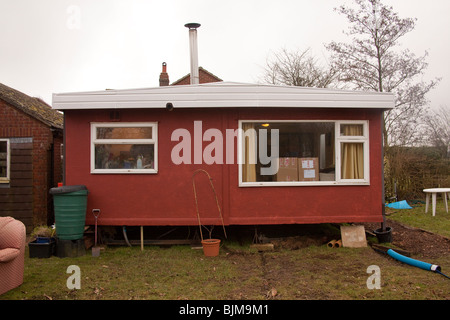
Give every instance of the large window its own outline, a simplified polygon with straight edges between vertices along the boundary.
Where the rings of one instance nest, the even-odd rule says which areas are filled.
[[[0,183],[9,183],[10,179],[10,155],[9,144],[9,140],[5,139],[0,139]]]
[[[91,173],[157,173],[157,123],[91,123]]]
[[[240,135],[239,142],[240,186],[309,185],[364,184],[369,184],[369,170],[368,121],[276,121],[240,121]]]

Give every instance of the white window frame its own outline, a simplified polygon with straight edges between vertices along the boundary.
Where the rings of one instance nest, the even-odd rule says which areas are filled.
[[[287,120],[267,119],[263,120],[260,119],[256,120],[238,120],[238,129],[238,175],[239,187],[281,187],[286,186],[290,187],[295,186],[329,186],[352,185],[370,185],[369,129],[369,121],[365,120]],[[242,178],[243,150],[243,140],[244,133],[242,129],[242,123],[288,123],[327,122],[331,122],[335,124],[335,137],[334,141],[335,145],[335,181],[282,181],[260,182],[244,182]],[[341,179],[341,143],[356,143],[363,143],[364,157],[364,179]],[[343,136],[340,132],[340,126],[346,124],[356,125],[360,124],[363,125],[363,136]]]
[[[0,183],[9,183],[10,181],[10,168],[11,160],[10,162],[11,157],[10,146],[10,140],[8,139],[0,139],[0,141],[6,142],[6,164],[7,168],[6,173],[6,177],[0,177]]]
[[[353,120],[351,121],[336,121],[335,130],[335,145],[336,167],[336,181],[340,184],[357,184],[370,185],[370,164],[369,131],[369,125],[368,121],[361,121]],[[364,170],[364,179],[345,179],[341,178],[341,145],[344,143],[363,143]],[[347,125],[363,125],[363,136],[347,136],[341,135],[340,126]]]
[[[100,122],[102,123],[95,122],[91,122],[91,153],[90,157],[91,163],[91,173],[94,174],[154,174],[158,173],[158,122]],[[154,146],[154,168],[150,169],[95,169],[95,144],[148,144]],[[97,139],[97,129],[102,127],[114,128],[127,127],[148,127],[152,128],[152,139]]]

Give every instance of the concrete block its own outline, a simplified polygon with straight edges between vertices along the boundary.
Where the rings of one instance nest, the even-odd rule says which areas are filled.
[[[367,247],[367,243],[365,231],[364,226],[360,225],[356,225],[352,226],[340,226],[342,243],[343,247],[359,248],[360,247]]]

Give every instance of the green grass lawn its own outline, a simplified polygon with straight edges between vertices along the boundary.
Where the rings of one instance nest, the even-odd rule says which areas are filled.
[[[432,211],[431,200],[427,213],[425,213],[425,205],[423,204],[413,205],[413,209],[401,210],[387,210],[391,212],[389,216],[390,219],[395,220],[409,226],[424,229],[428,231],[440,234],[446,237],[450,238],[450,210],[447,214],[443,200],[439,197],[437,200],[436,211],[436,215],[432,217]]]
[[[437,274],[401,264],[378,253],[369,248],[349,249],[351,248],[331,249],[324,246],[313,246],[298,250],[284,250],[262,253],[255,252],[247,248],[235,249],[238,245],[234,244],[232,250],[222,249],[219,257],[204,257],[201,250],[194,250],[187,246],[176,246],[166,249],[146,246],[144,252],[137,247],[117,247],[105,249],[99,257],[93,257],[89,254],[75,258],[26,259],[25,280],[23,285],[1,296],[0,299],[55,300],[130,300],[154,299],[169,300],[234,300],[238,299],[263,300],[268,298],[296,300],[301,299],[359,299],[450,299],[450,281]],[[366,269],[372,265],[380,266],[381,273],[381,289],[369,290],[366,283],[369,276]],[[81,276],[80,289],[68,289],[67,281],[71,275],[65,271],[71,265],[80,266]],[[438,258],[432,262],[442,265],[444,270],[450,270],[450,256]],[[274,297],[270,292],[271,288],[277,290]]]

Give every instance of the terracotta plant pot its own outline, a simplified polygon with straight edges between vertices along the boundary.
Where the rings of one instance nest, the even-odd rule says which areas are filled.
[[[203,251],[205,256],[213,257],[214,256],[218,256],[219,252],[220,244],[221,240],[217,239],[204,239],[206,240],[202,240]]]

